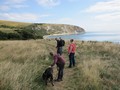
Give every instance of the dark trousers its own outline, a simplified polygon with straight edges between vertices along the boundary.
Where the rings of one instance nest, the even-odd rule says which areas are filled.
[[[62,47],[57,47],[57,54],[63,55],[62,54]]]
[[[64,66],[66,64],[57,64],[58,70],[58,75],[57,80],[62,80],[63,76]]]
[[[69,67],[72,67],[72,65],[75,66],[75,56],[74,58],[75,53],[70,53],[69,58]]]

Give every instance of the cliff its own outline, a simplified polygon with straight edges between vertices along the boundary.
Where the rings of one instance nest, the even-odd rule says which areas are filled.
[[[61,24],[34,24],[35,26],[31,28],[34,30],[40,30],[42,29],[46,30],[47,33],[51,35],[54,34],[79,34],[84,32],[86,31],[82,28],[78,26],[71,25]]]

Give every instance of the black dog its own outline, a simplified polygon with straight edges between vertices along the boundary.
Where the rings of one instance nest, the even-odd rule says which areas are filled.
[[[52,67],[48,67],[43,74],[42,77],[45,82],[46,86],[49,80],[50,81],[52,85],[53,86],[54,86],[53,81],[53,68]]]

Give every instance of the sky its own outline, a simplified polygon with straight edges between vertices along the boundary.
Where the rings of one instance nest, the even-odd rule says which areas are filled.
[[[120,0],[0,0],[0,20],[6,20],[22,22],[42,23],[64,24],[76,25],[81,27],[85,29],[86,32],[120,32]]]

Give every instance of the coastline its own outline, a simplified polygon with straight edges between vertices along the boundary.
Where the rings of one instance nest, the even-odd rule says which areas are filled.
[[[84,34],[86,32],[82,32],[80,33],[68,33],[56,34],[45,35],[44,34],[43,39],[49,39],[49,37],[54,36],[58,36],[71,35],[75,35],[80,34]]]
[[[67,40],[71,38],[74,38],[76,40],[91,41],[106,42],[111,42],[116,44],[120,44],[120,39],[117,38],[120,38],[120,35],[115,33],[111,34],[113,33],[108,34],[110,33],[101,33],[91,32],[93,33],[89,32],[82,32],[80,33],[69,33],[55,34],[47,35],[43,36],[43,39],[52,39],[61,37],[62,38]]]

